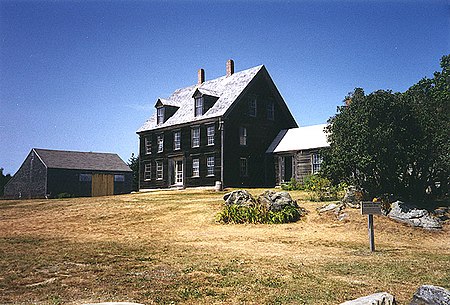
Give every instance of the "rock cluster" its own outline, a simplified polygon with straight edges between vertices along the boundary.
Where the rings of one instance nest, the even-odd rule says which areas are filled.
[[[225,205],[253,206],[258,203],[265,206],[269,211],[282,211],[285,207],[290,206],[297,208],[299,208],[296,201],[292,199],[292,198],[288,192],[276,192],[269,190],[267,190],[255,199],[248,191],[244,190],[238,190],[225,194],[223,198],[225,201]]]
[[[433,216],[425,209],[419,209],[411,206],[401,201],[397,201],[391,204],[391,208],[388,214],[388,217],[397,221],[403,222],[415,227],[421,227],[427,229],[442,229],[442,222],[440,219]]]
[[[450,291],[442,287],[430,285],[423,285],[417,289],[409,305],[450,305]],[[386,292],[381,292],[342,303],[339,305],[392,305],[396,304],[395,298],[390,294]]]

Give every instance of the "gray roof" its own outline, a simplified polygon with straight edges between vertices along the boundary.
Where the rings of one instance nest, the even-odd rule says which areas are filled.
[[[285,130],[280,131],[280,132],[270,146],[266,152],[269,153],[277,153],[297,151],[321,148],[330,146],[327,140],[327,135],[325,131],[326,124],[320,124],[318,125],[314,125],[296,128]]]
[[[128,166],[117,154],[111,153],[102,153],[86,152],[39,149],[34,148],[33,150],[41,160],[48,168],[69,169],[88,170],[103,171],[130,172],[131,170]]]
[[[168,99],[160,99],[163,104],[179,107],[179,109],[168,119],[163,124],[157,125],[156,120],[156,112],[151,116],[137,132],[140,132],[172,126],[217,117],[223,116],[257,74],[265,67],[261,65],[243,71],[237,72],[229,76],[224,76],[198,84],[176,90]],[[204,115],[196,117],[194,114],[194,104],[193,95],[197,89],[204,94],[219,97],[215,103]]]

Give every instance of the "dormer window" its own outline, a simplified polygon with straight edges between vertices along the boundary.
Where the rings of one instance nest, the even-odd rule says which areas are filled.
[[[204,101],[203,96],[200,96],[195,98],[195,117],[200,116],[204,114]]]
[[[157,109],[157,124],[159,125],[163,123],[164,123],[164,119],[165,111],[164,107],[160,107],[158,108]]]

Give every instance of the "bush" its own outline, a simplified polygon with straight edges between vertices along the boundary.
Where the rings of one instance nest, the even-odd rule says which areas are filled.
[[[294,222],[300,219],[301,213],[298,208],[291,206],[287,206],[280,211],[269,211],[263,204],[255,203],[257,204],[247,206],[241,205],[225,205],[222,211],[217,214],[217,220],[224,223],[236,223],[234,224],[249,223],[255,224],[259,223],[276,224]]]
[[[345,183],[341,183],[336,186],[332,185],[331,181],[328,179],[315,174],[304,177],[303,188],[310,193],[310,201],[329,201],[338,200],[341,194],[344,190],[347,185]]]
[[[295,178],[291,178],[289,182],[285,183],[284,182],[281,186],[282,189],[287,191],[298,190],[303,190],[304,188],[302,184],[303,183],[297,182]]]
[[[71,194],[64,192],[63,193],[59,193],[57,196],[58,199],[71,198],[72,196]]]

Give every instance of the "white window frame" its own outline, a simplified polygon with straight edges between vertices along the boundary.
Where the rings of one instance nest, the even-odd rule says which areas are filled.
[[[268,100],[267,105],[266,112],[267,110],[267,119],[270,120],[274,120],[275,118],[275,104],[273,100]]]
[[[193,158],[192,161],[192,177],[200,177],[200,159],[198,158]]]
[[[207,156],[207,176],[213,176],[215,175],[214,170],[215,172],[215,157],[213,156]]]
[[[163,178],[163,161],[161,160],[157,160],[155,161],[156,163],[156,179],[158,180],[162,180]]]
[[[158,107],[157,110],[157,125],[159,125],[163,123],[164,123],[165,111],[164,107]]]
[[[181,148],[181,131],[179,130],[173,132],[173,145],[174,145],[173,149],[176,150],[180,150]]]
[[[196,126],[191,128],[191,143],[192,148],[195,148],[200,146],[200,141],[201,137],[200,128],[199,126]]]
[[[321,165],[323,161],[323,159],[320,155],[319,153],[313,153],[311,156],[311,172],[312,174],[316,174],[320,171]]]
[[[207,145],[210,146],[214,145],[215,143],[215,125],[210,125],[208,126],[207,127]]]
[[[247,144],[247,128],[241,126],[239,129],[239,142],[241,146],[246,146]]]
[[[150,136],[146,136],[144,139],[145,153],[146,154],[151,154],[151,138]]]
[[[201,96],[195,98],[195,117],[200,116],[204,114],[204,98]]]
[[[151,164],[150,162],[146,162],[145,164],[144,162],[144,181],[150,181],[151,179]]]
[[[164,136],[163,134],[159,134],[158,136],[157,134],[157,150],[158,148],[157,152],[160,153],[164,151]]]
[[[257,115],[257,100],[256,96],[253,96],[248,99],[248,115],[252,117],[256,117]]]
[[[248,159],[246,158],[241,157],[240,160],[240,165],[239,163],[240,171],[240,176],[243,177],[248,177]]]

